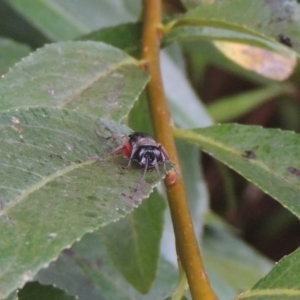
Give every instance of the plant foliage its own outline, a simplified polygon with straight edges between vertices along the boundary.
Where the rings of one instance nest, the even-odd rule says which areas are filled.
[[[139,53],[141,46],[142,24],[139,20],[141,3],[137,0],[71,1],[8,0],[0,2],[1,19],[0,26],[0,72],[3,76],[0,81],[0,299],[138,299],[175,299],[173,293],[177,285],[176,256],[173,233],[163,196],[155,189],[164,175],[149,171],[141,181],[142,170],[136,165],[125,171],[126,160],[120,156],[105,156],[121,143],[110,136],[115,133],[126,135],[133,130],[151,132],[145,89],[149,79],[146,71],[142,70]],[[294,132],[248,125],[230,124],[213,125],[212,119],[219,121],[229,121],[248,112],[273,97],[287,96],[295,92],[299,74],[299,52],[300,4],[295,0],[215,1],[211,4],[196,1],[182,1],[183,13],[165,17],[161,48],[167,48],[162,55],[162,72],[172,115],[177,126],[185,129],[174,128],[174,135],[178,140],[178,148],[195,228],[204,250],[204,260],[213,288],[220,299],[299,299],[300,293],[298,265],[300,261],[298,250],[283,259],[275,266],[240,239],[208,210],[208,197],[199,162],[199,148],[228,166],[269,194],[299,218],[300,136]],[[219,100],[215,105],[206,107],[195,93],[185,75],[183,50],[199,62],[215,60],[240,75],[249,78],[262,86],[257,90]],[[290,45],[281,40],[283,35],[289,38]]]

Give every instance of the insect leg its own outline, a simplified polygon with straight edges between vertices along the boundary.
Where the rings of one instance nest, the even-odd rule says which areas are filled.
[[[124,167],[122,168],[126,169],[129,169],[131,166],[132,158],[129,158],[127,165]]]
[[[146,161],[145,169],[144,167],[143,173],[140,179],[139,180],[139,181],[143,180],[147,171],[148,167],[148,158]]]
[[[103,160],[107,158],[108,156],[112,156],[118,153],[122,152],[122,151],[124,147],[123,145],[120,146],[114,149],[110,152],[101,157],[101,160]]]

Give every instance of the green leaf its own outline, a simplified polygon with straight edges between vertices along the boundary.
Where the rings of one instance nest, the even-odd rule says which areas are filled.
[[[217,122],[225,122],[241,116],[246,113],[247,113],[259,105],[273,98],[281,95],[290,91],[292,86],[283,84],[275,84],[277,85],[272,85],[252,91],[242,93],[235,96],[228,97],[220,99],[212,104],[208,105],[207,109],[211,117]]]
[[[190,41],[199,39],[204,40],[213,40],[228,41],[249,44],[253,46],[261,47],[281,53],[287,54],[291,51],[284,46],[268,37],[262,36],[255,32],[243,32],[245,29],[242,27],[232,28],[229,24],[226,29],[226,21],[220,20],[220,23],[214,19],[206,19],[207,16],[203,15],[203,21],[201,18],[191,21],[191,24],[179,24],[166,35],[163,41],[164,44],[169,44],[178,41]]]
[[[105,241],[108,253],[112,261],[124,276],[128,282],[132,284],[136,289],[142,293],[146,293],[149,289],[155,278],[159,257],[160,241],[163,228],[165,203],[158,193],[154,192],[150,196],[142,205],[132,213],[117,222],[110,225],[104,228]]]
[[[288,78],[292,74],[296,67],[297,57],[296,53],[279,41],[282,34],[292,39],[293,49],[300,51],[300,45],[297,38],[299,32],[300,6],[295,0],[289,1],[272,1],[272,4],[264,0],[250,1],[235,0],[227,2],[210,5],[202,6],[189,11],[177,20],[172,22],[166,26],[167,30],[164,41],[165,44],[180,41],[203,39],[213,40],[216,47],[229,59],[246,69],[277,81],[282,81]],[[240,13],[247,10],[246,14]]]
[[[187,9],[191,9],[201,5],[207,4],[211,4],[214,3],[210,0],[181,0],[181,2]]]
[[[47,269],[42,269],[38,274],[36,279],[45,284],[54,284],[60,288],[65,290],[70,294],[78,296],[80,300],[118,299],[119,300],[145,300],[162,299],[171,294],[174,289],[177,277],[177,270],[165,260],[160,259],[155,281],[151,289],[147,294],[143,295],[134,289],[124,278],[116,268],[112,262],[105,246],[104,236],[101,229],[94,233],[85,235],[81,241],[76,243],[68,250],[63,251],[57,260],[49,265]]]
[[[18,290],[14,290],[9,296],[4,299],[6,300],[19,300],[18,295]]]
[[[204,181],[204,177],[199,166],[201,166],[201,155],[199,152],[198,148],[193,145],[189,144],[184,141],[176,141],[176,146],[180,160],[185,186],[189,202],[189,206],[190,208],[193,221],[194,229],[196,231],[196,235],[201,239],[203,227],[203,217],[205,213],[209,210],[208,205],[209,200],[207,188]]]
[[[9,112],[0,114],[0,135],[1,143],[0,162],[1,166],[0,207],[0,298],[8,296],[12,291],[34,277],[38,270],[57,257],[61,250],[69,246],[85,234],[125,216],[141,203],[142,199],[147,198],[154,187],[162,178],[155,172],[149,172],[144,179],[140,180],[142,170],[133,166],[129,171],[121,170],[127,164],[123,157],[110,157],[102,161],[97,160],[117,146],[115,141],[105,138],[111,134],[104,128],[108,127],[114,132],[128,135],[128,129],[115,123],[102,121],[99,125],[99,119],[65,110],[43,108]]]
[[[87,33],[100,28],[119,24],[125,22],[135,21],[140,10],[140,2],[136,0],[124,0],[120,1],[116,0],[113,1],[109,0],[96,1],[92,0],[79,1],[55,0],[45,0],[43,1],[29,0],[25,2],[21,0],[7,0],[10,4],[40,30],[49,38],[54,41],[73,39]]]
[[[214,292],[218,298],[218,299],[223,300],[232,300],[238,293],[235,289],[228,284],[224,278],[220,278],[212,269],[211,271],[209,265],[205,265],[205,269],[208,275],[209,280],[211,285],[213,286]]]
[[[21,300],[54,300],[52,299],[59,300],[75,300],[76,298],[67,294],[61,290],[53,286],[45,286],[40,284],[36,282],[31,282],[27,284],[26,284],[24,288],[18,293],[18,299]]]
[[[292,39],[293,49],[300,51],[300,43],[296,37],[300,34],[299,18],[300,14],[300,5],[294,0],[283,1],[279,0],[271,1],[259,0],[253,1],[234,0],[226,2],[202,6],[189,11],[180,18],[176,24],[180,32],[180,36],[184,38],[190,35],[207,37],[211,39],[219,39],[240,41],[249,43],[249,41],[255,45],[262,45],[280,52],[284,51],[284,46],[278,42],[278,34],[284,34],[288,36]],[[245,11],[248,13],[240,13]]]
[[[206,71],[208,66],[212,65],[227,71],[230,73],[237,74],[244,79],[252,82],[256,85],[260,86],[273,84],[275,82],[269,78],[261,76],[254,72],[250,72],[247,69],[243,68],[227,58],[215,47],[213,43],[199,39],[194,40],[181,43],[183,50],[186,54],[190,62],[189,65],[191,69],[190,71],[192,76],[191,80],[194,82],[198,82],[202,86],[206,85],[202,82],[206,79]],[[199,49],[201,49],[201,55],[199,55]]]
[[[174,299],[173,296],[169,296],[171,297],[164,298],[163,300],[173,300]],[[190,300],[185,296],[184,296],[179,300]]]
[[[0,81],[0,111],[31,106],[56,106],[60,108],[78,109],[82,112],[119,120],[126,115],[148,81],[148,77],[137,65],[137,61],[121,51],[103,43],[87,41],[83,42],[79,41],[54,44],[48,45],[32,54],[13,67]]]
[[[282,205],[286,207],[298,217],[300,217],[299,196],[300,160],[300,136],[293,132],[285,131],[281,131],[277,129],[266,129],[256,126],[251,126],[231,124],[211,126],[207,128],[191,130],[186,130],[174,129],[175,136],[197,145],[203,150],[227,165],[258,186],[264,191],[279,201]]]
[[[251,300],[273,300],[275,299],[296,300],[300,298],[300,285],[299,278],[300,256],[300,248],[293,253],[279,261],[269,274],[256,283],[252,289],[245,292],[238,296],[236,300],[248,299]]]
[[[147,99],[147,94],[145,90],[140,96],[138,100],[138,101],[135,102],[133,107],[130,111],[128,117],[128,125],[135,131],[149,133],[147,134],[153,135],[153,131],[151,122],[151,118],[148,104]]]
[[[33,48],[40,47],[46,43],[49,43],[49,40],[48,40],[30,24],[17,12],[8,4],[8,1],[0,1],[0,36],[5,37],[11,38],[13,40],[18,41],[31,46]]]
[[[9,68],[23,57],[29,54],[31,49],[27,46],[13,41],[8,39],[2,38],[0,38],[0,75],[1,75],[7,72]]]
[[[141,44],[140,42],[142,38],[142,23],[131,23],[119,25],[112,27],[105,28],[89,33],[91,34],[85,35],[80,37],[79,40],[89,40],[100,41],[111,45],[122,50],[131,55],[137,58],[139,58],[141,50]]]
[[[9,0],[9,3],[20,13],[29,21],[36,27],[40,29],[46,36],[52,40],[56,40],[71,39],[83,33],[88,32],[88,27],[81,23],[81,22],[58,5],[55,5],[55,1],[43,1],[29,0],[25,3],[24,1],[14,0]]]
[[[188,80],[184,71],[185,65],[182,52],[178,46],[172,44],[172,47],[168,47],[161,55],[161,65],[163,81],[166,94],[172,115],[176,124],[185,128],[206,126],[212,124],[210,117],[206,111],[205,107],[201,102]],[[174,84],[174,82],[180,82],[180,84]]]
[[[222,300],[231,300],[243,290],[246,290],[269,271],[275,265],[270,260],[264,257],[236,235],[235,229],[226,224],[222,219],[210,211],[204,217],[204,226],[201,245],[202,245],[202,254],[211,285],[213,286],[215,294]]]
[[[262,256],[248,245],[247,245],[241,240],[240,240],[223,227],[212,225],[211,222],[205,226],[204,231],[202,245],[203,249],[202,254],[206,266],[226,282],[238,292],[247,289],[251,286],[269,271],[273,265],[273,263]]]

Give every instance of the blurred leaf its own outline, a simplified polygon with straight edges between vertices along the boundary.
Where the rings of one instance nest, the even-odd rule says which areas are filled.
[[[277,129],[266,129],[256,126],[249,126],[233,124],[227,124],[213,126],[201,129],[189,130],[174,129],[175,137],[183,139],[200,147],[206,152],[238,172],[248,180],[254,183],[267,193],[279,201],[282,205],[286,207],[298,217],[300,217],[299,196],[300,164],[300,135],[293,132],[285,131],[281,131]]]
[[[281,44],[279,36],[283,34],[292,40],[293,49],[300,51],[300,44],[297,37],[300,33],[300,5],[294,0],[276,0],[272,1],[260,0],[254,1],[234,0],[226,2],[209,5],[205,5],[189,11],[173,23],[170,24],[170,30],[165,37],[164,43],[168,43],[180,40],[204,39],[229,41],[239,43],[245,43],[249,46],[239,45],[234,47],[247,48],[234,51],[242,58],[243,66],[249,68],[252,61],[252,69],[255,65],[255,70],[268,76],[273,74],[267,69],[273,67],[272,63],[276,65],[277,69],[284,70],[283,75],[279,78],[280,71],[276,71],[276,77],[282,80],[288,76],[294,69],[296,61],[296,54],[286,46]],[[223,43],[222,51],[227,51],[227,56],[231,59],[238,59],[232,52],[233,45],[227,45],[225,50]],[[273,53],[271,58],[268,58],[267,52],[263,50],[256,50],[250,46],[263,47],[279,54]],[[262,68],[261,63],[268,64]],[[282,61],[288,62],[287,67]],[[253,67],[253,58],[256,63]]]
[[[36,279],[45,284],[55,284],[60,288],[65,290],[70,294],[78,296],[80,300],[118,299],[119,300],[145,300],[162,299],[171,294],[175,286],[177,276],[177,272],[174,267],[164,260],[160,259],[159,266],[154,283],[148,294],[142,295],[127,283],[124,278],[111,262],[110,257],[106,249],[102,229],[96,232],[85,235],[81,241],[74,244],[71,249],[62,252],[57,261],[50,264],[47,268],[40,271]]]
[[[106,28],[101,29],[90,33],[90,34],[82,36],[78,39],[83,40],[89,40],[100,41],[111,45],[122,50],[131,55],[139,59],[140,54],[140,50],[141,44],[140,42],[142,38],[142,23],[127,23],[129,24],[124,24],[112,27]]]
[[[233,39],[236,32],[237,34],[237,39],[233,41],[252,39],[258,38],[260,43],[276,48],[280,46],[279,39],[279,34],[284,34],[292,39],[293,49],[300,51],[300,41],[296,38],[300,33],[300,5],[294,0],[274,0],[270,1],[262,0],[251,1],[237,0],[232,0],[221,3],[216,3],[212,5],[205,5],[189,11],[179,19],[177,26],[196,26],[195,30],[197,31],[197,26],[201,26],[205,30],[217,30],[216,32],[225,38],[229,34]],[[225,30],[223,34],[219,29]],[[238,36],[240,34],[247,36]]]
[[[293,226],[297,226],[299,221],[298,218],[285,209],[277,209],[279,210],[275,210],[272,214],[268,216],[263,225],[260,229],[255,238],[258,243],[261,241],[261,242],[265,242],[268,240],[276,239],[277,237],[281,235],[285,235]]]
[[[124,276],[128,282],[132,284],[136,289],[142,293],[146,293],[149,289],[155,278],[159,256],[160,243],[163,227],[165,203],[155,190],[145,202],[141,206],[132,213],[119,221],[103,228],[104,232],[107,251],[112,261]]]
[[[30,22],[36,27],[46,36],[51,40],[55,41],[67,39],[71,39],[89,31],[89,28],[78,19],[77,19],[71,14],[58,4],[58,5],[53,1],[47,1],[27,0],[26,2],[18,0],[8,0],[8,4],[9,3],[21,14]]]
[[[284,127],[284,129],[291,130],[298,132],[300,132],[300,121],[299,123],[300,107],[298,101],[292,101],[287,97],[282,97],[278,103],[278,110],[279,114],[278,119],[280,123],[280,127]]]
[[[201,5],[210,4],[212,4],[217,1],[215,0],[181,0],[182,3],[186,8],[191,9],[197,7]]]
[[[238,293],[235,289],[228,284],[225,279],[220,278],[214,271],[210,269],[209,265],[205,265],[205,268],[208,275],[208,277],[213,288],[214,292],[218,298],[216,299],[225,300],[232,300]]]
[[[6,0],[0,0],[0,35],[31,46],[32,48],[40,47],[49,41],[43,35],[18,13],[10,6]]]
[[[220,24],[218,24],[218,20],[205,18],[209,16],[201,15],[199,19],[185,20],[181,24],[181,20],[178,21],[178,24],[169,31],[163,40],[163,44],[167,44],[179,41],[191,41],[199,39],[213,41],[224,41],[240,43],[264,48],[293,57],[294,55],[290,49],[273,39],[264,36],[260,36],[255,32],[242,32],[245,30],[243,26],[234,25],[238,28],[229,25],[223,24],[223,19],[220,20]]]
[[[205,267],[212,285],[216,294],[220,300],[231,300],[243,290],[248,289],[255,282],[268,272],[274,264],[257,252],[250,246],[236,236],[236,230],[212,212],[205,214],[204,221],[205,224],[204,229],[202,247],[202,253],[205,264]]]
[[[261,104],[275,97],[277,97],[283,94],[291,91],[291,86],[284,84],[274,84],[253,91],[245,92],[241,94],[234,96],[223,98],[207,106],[207,109],[211,117],[217,122],[225,122],[241,116],[244,114],[249,112],[256,107]]]
[[[176,146],[180,160],[182,169],[183,177],[188,198],[191,212],[193,220],[194,229],[198,238],[201,239],[203,227],[203,217],[205,213],[209,210],[208,205],[209,197],[206,184],[203,175],[202,171],[201,154],[196,146],[189,144],[182,140],[176,141]]]
[[[219,69],[224,70],[235,75],[253,83],[260,86],[274,84],[274,81],[266,77],[261,76],[254,72],[252,72],[243,68],[227,58],[209,41],[197,39],[198,40],[188,41],[181,43],[181,45],[188,60],[188,64],[189,76],[191,76],[191,80],[196,84],[196,88],[199,93],[203,93],[207,87],[206,82],[208,73],[206,72],[212,67],[216,67]],[[201,55],[199,55],[199,49],[201,49]]]
[[[154,187],[162,178],[155,172],[148,172],[144,180],[139,182],[142,170],[134,168],[125,171],[120,168],[126,164],[124,158],[107,158],[104,162],[97,159],[108,153],[116,146],[114,141],[106,138],[109,134],[105,127],[109,127],[115,132],[127,134],[129,129],[115,123],[109,122],[98,124],[98,119],[70,111],[44,108],[9,112],[0,114],[0,135],[1,143],[0,162],[1,166],[0,173],[1,182],[0,195],[0,298],[6,297],[15,289],[34,277],[37,271],[56,258],[61,250],[71,245],[74,241],[79,239],[86,233],[119,219],[127,214],[140,204],[142,199],[147,198]]]
[[[248,299],[251,300],[279,300],[283,299],[288,300],[296,300],[300,298],[300,283],[299,278],[300,256],[300,249],[297,249],[295,252],[285,257],[279,261],[269,274],[256,283],[252,289],[245,292],[238,296],[236,300]]]
[[[242,290],[246,290],[251,286],[269,271],[273,265],[270,261],[263,257],[257,252],[240,240],[224,229],[221,229],[208,223],[205,228],[203,236],[203,249],[202,253],[206,266],[231,286],[235,289],[237,293]]]
[[[4,299],[7,300],[19,300],[18,295],[18,291],[20,290],[16,290],[14,291],[6,298]]]
[[[53,286],[45,286],[40,284],[36,282],[31,282],[26,284],[24,288],[18,293],[18,299],[21,300],[75,300],[76,298],[72,296],[68,295],[64,292]]]
[[[214,44],[225,56],[233,61],[237,64],[246,69],[257,73],[265,77],[278,81],[282,81],[288,78],[293,72],[296,66],[297,61],[295,53],[291,51],[287,52],[282,55],[268,50],[252,46],[235,43],[227,42],[219,42],[215,41]]]
[[[164,86],[174,120],[177,125],[184,128],[199,127],[210,125],[212,122],[209,115],[206,111],[206,109],[196,94],[186,76],[180,64],[184,64],[182,54],[175,45],[162,52],[161,57],[161,67]],[[173,84],[175,83],[181,83],[179,84]]]
[[[173,300],[175,299],[171,296],[169,297],[162,299],[164,300]],[[185,296],[184,296],[179,300],[187,300],[189,299]]]
[[[25,1],[21,0],[7,0],[19,13],[23,15],[45,35],[53,41],[57,41],[73,39],[97,29],[115,25],[126,22],[134,21],[137,19],[140,9],[140,2],[136,0],[104,0],[100,1],[92,0],[79,1],[57,0],[46,0],[44,1],[30,0]]]
[[[180,271],[179,269],[179,281],[174,291],[173,292],[172,297],[168,297],[167,299],[175,300],[179,300],[188,299],[183,295],[185,295],[187,290],[189,290],[189,287],[187,279],[185,272],[181,269]]]
[[[152,126],[150,113],[147,100],[147,94],[146,89],[140,96],[138,101],[135,102],[133,107],[130,111],[128,117],[128,125],[135,131],[144,132],[153,135],[153,131]]]
[[[27,46],[13,41],[8,39],[2,38],[0,38],[0,75],[5,74],[8,70],[13,65],[23,57],[29,54],[31,49]]]
[[[13,67],[0,81],[0,110],[5,110],[38,105],[43,106],[57,106],[61,108],[78,109],[86,113],[119,120],[126,115],[148,81],[148,76],[137,66],[137,62],[125,53],[117,49],[103,43],[88,41],[83,42],[79,41],[54,44],[48,45],[32,54]]]

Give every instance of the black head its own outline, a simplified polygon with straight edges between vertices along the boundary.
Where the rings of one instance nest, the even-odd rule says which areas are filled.
[[[158,168],[157,167],[157,165],[165,161],[165,158],[161,150],[158,146],[140,146],[135,152],[132,158],[136,161],[142,166],[148,169]]]

